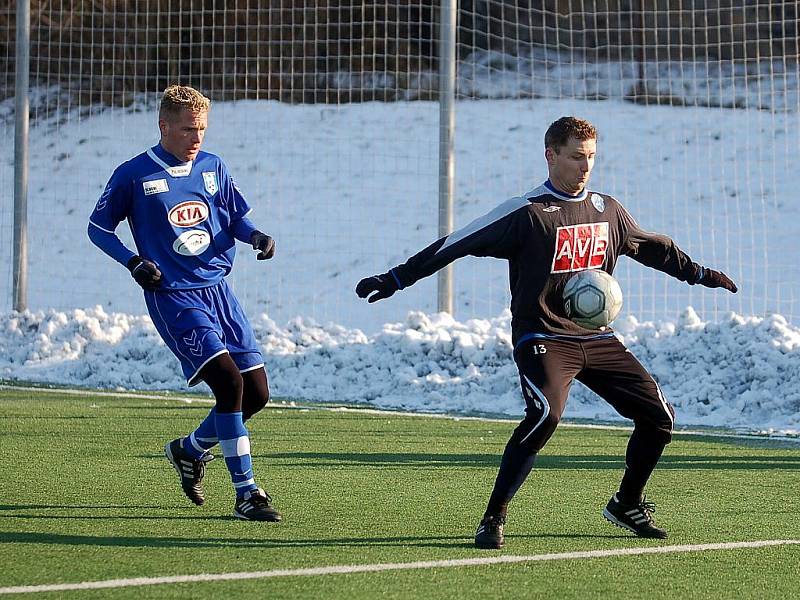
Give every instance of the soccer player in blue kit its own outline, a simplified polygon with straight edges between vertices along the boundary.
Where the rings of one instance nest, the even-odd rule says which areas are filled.
[[[236,492],[234,516],[247,521],[281,521],[281,515],[272,505],[271,497],[256,484],[252,466],[249,437],[244,422],[264,407],[269,399],[269,389],[263,359],[250,324],[225,278],[233,264],[236,240],[251,244],[259,260],[270,259],[275,253],[274,239],[258,230],[247,217],[251,209],[220,157],[200,150],[208,124],[210,100],[189,86],[172,85],[163,92],[158,121],[161,136],[158,144],[120,165],[113,173],[89,220],[88,235],[92,242],[127,269],[142,288],[148,312],[162,339],[179,360],[189,386],[204,381],[212,391],[217,403],[193,433],[165,444],[165,454],[178,473],[184,494],[198,506],[205,501],[202,483],[206,463],[214,458],[209,451],[219,443]],[[127,248],[115,233],[116,226],[127,218],[138,253]]]

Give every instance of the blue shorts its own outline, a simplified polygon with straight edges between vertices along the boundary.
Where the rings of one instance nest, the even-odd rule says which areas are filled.
[[[241,372],[254,370],[264,365],[263,358],[248,320],[232,291],[223,278],[218,284],[205,288],[186,290],[144,292],[145,301],[151,318],[157,330],[166,344],[179,360],[189,386],[199,383],[198,373],[211,359],[228,352]]]

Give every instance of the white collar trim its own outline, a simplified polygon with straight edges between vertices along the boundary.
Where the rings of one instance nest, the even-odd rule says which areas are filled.
[[[150,149],[148,149],[147,154],[152,160],[158,164],[171,176],[175,178],[188,176],[191,172],[193,164],[193,161],[189,161],[185,163],[175,166],[170,166],[162,160]]]
[[[583,192],[577,196],[572,196],[560,193],[552,189],[543,183],[539,186],[527,194],[526,195],[527,198],[532,198],[544,195],[551,195],[561,200],[573,202],[579,202],[585,200],[588,196],[588,189],[584,188]]]

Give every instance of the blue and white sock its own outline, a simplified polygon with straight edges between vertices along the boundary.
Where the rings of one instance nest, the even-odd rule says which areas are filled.
[[[238,498],[243,497],[245,493],[258,487],[255,483],[250,452],[250,443],[247,430],[244,425],[241,412],[216,414],[215,423],[221,449]]]
[[[190,434],[184,441],[184,448],[190,456],[195,459],[199,459],[218,443],[216,424],[216,408],[212,408],[208,415],[195,431]]]

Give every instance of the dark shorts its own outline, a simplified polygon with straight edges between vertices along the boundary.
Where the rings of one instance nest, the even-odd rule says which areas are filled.
[[[572,382],[575,378],[603,398],[621,415],[633,420],[636,425],[648,427],[669,442],[674,424],[674,410],[664,397],[658,384],[644,367],[614,335],[584,339],[549,336],[542,334],[531,334],[523,337],[513,353],[519,371],[521,386],[526,406],[526,416],[511,438],[536,450],[541,449],[553,433],[563,413]]]
[[[198,373],[207,362],[224,353],[229,353],[241,372],[253,370],[264,366],[263,358],[249,322],[232,291],[224,280],[215,285],[205,288],[164,292],[143,292],[151,319],[166,344],[180,361],[184,376],[190,386],[199,383]]]

